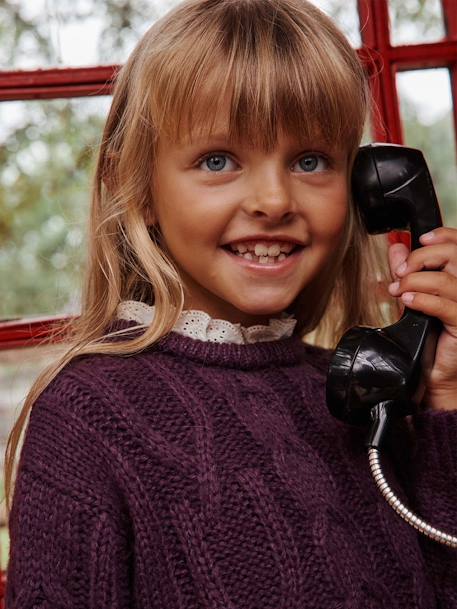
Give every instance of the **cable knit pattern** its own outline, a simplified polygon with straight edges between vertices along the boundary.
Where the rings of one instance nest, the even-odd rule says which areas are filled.
[[[136,356],[87,355],[73,360],[44,391],[32,410],[20,461],[10,523],[11,539],[5,609],[457,609],[457,552],[420,536],[387,505],[371,478],[364,442],[365,430],[344,425],[329,414],[325,404],[325,379],[329,352],[304,344],[298,337],[242,345],[201,341],[173,332]],[[457,413],[425,411],[408,422],[400,421],[386,444],[383,459],[385,473],[396,493],[425,519],[455,535],[457,531]],[[127,321],[117,321],[112,329],[132,328],[131,333],[143,331]]]

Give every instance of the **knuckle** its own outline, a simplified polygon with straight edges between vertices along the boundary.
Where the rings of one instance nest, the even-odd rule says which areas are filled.
[[[444,294],[454,294],[457,301],[457,278],[456,278],[445,272],[433,272],[419,271],[408,275],[401,279],[399,288],[402,292],[411,291],[423,292],[437,296],[441,296]]]
[[[440,273],[441,277],[441,289],[442,293],[447,295],[453,301],[457,302],[457,278],[448,273]]]
[[[402,291],[414,291],[414,288],[415,284],[414,277],[410,274],[401,279],[399,289]]]
[[[457,263],[457,243],[454,243],[450,244],[450,259],[456,263]]]
[[[441,316],[448,313],[446,303],[444,299],[438,297],[437,299],[436,297],[436,303],[435,308],[438,314],[438,316]]]

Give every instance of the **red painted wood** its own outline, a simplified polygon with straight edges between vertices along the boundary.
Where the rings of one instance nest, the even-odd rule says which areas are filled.
[[[65,322],[72,318],[72,316],[58,316],[54,317],[42,316],[44,317],[26,318],[19,318],[7,321],[0,321],[0,350],[11,349],[20,347],[35,346],[49,340],[55,331]],[[52,342],[61,342],[55,336]]]
[[[403,140],[403,134],[396,85],[396,65],[391,61],[389,53],[392,49],[390,42],[390,24],[387,0],[358,0],[358,6],[360,13],[361,33],[364,49],[369,49],[379,69],[373,72],[370,79],[372,88],[373,97],[376,107],[372,119],[374,140],[382,142],[387,141],[401,144]]]
[[[16,89],[14,88],[0,90],[0,101],[17,101],[22,100],[45,99],[70,98],[106,95],[110,95],[112,91],[112,86],[108,84],[102,85],[99,84],[95,85],[69,85],[61,87],[36,87]]]
[[[457,4],[455,0],[442,0],[442,8],[445,25],[445,29],[447,34],[447,37],[453,39],[457,39]]]
[[[87,68],[58,68],[42,70],[0,72],[0,101],[13,100],[47,98],[72,97],[91,95],[106,95],[111,94],[113,83],[120,66],[112,65]]]
[[[454,0],[442,0],[442,7],[447,37],[457,42],[457,2]],[[454,56],[453,62],[450,66],[451,92],[453,103],[453,118],[456,144],[457,142],[457,51]]]
[[[357,0],[357,5],[359,17],[359,28],[364,46],[373,49],[376,47],[376,43],[375,24],[373,19],[371,18],[372,14],[370,3],[366,0]]]
[[[76,83],[103,82],[112,78],[119,66],[117,65],[111,65],[107,66],[101,66],[77,68],[57,68],[30,70],[6,71],[0,72],[0,88],[7,86],[32,86],[37,84],[44,85],[61,85],[67,83]]]
[[[402,70],[419,69],[434,67],[447,67],[451,62],[455,62],[457,57],[457,40],[445,40],[439,42],[391,47],[390,49],[386,49],[384,55],[386,60],[392,63],[396,63]]]
[[[376,46],[383,54],[391,48],[390,35],[390,20],[388,6],[388,0],[370,0],[370,5],[371,15],[373,20],[376,39]]]
[[[6,572],[7,571],[4,570],[0,571],[0,609],[5,609],[5,602],[6,580]]]

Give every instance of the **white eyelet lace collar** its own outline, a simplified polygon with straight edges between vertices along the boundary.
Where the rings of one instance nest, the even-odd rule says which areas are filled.
[[[256,325],[245,328],[239,323],[232,323],[226,320],[218,319],[213,319],[205,312],[197,310],[184,310],[172,330],[188,337],[204,341],[221,342],[243,344],[274,340],[291,337],[297,321],[292,314],[282,313],[280,319],[269,319],[269,325]],[[153,319],[155,307],[142,302],[129,300],[120,303],[117,308],[117,318],[134,321],[140,324],[149,325]]]

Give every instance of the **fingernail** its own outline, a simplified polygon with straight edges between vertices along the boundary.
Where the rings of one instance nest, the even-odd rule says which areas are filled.
[[[407,304],[411,304],[413,302],[415,295],[414,293],[406,292],[401,295],[401,297],[402,301]]]
[[[388,287],[388,291],[392,294],[396,293],[398,291],[400,284],[400,282],[393,282],[395,283],[391,283]]]
[[[407,266],[407,264],[408,263],[404,262],[397,268],[397,274],[401,274],[402,273],[406,270]]]
[[[422,235],[421,235],[420,239],[423,241],[431,241],[434,237],[435,235],[433,231],[431,231]]]

